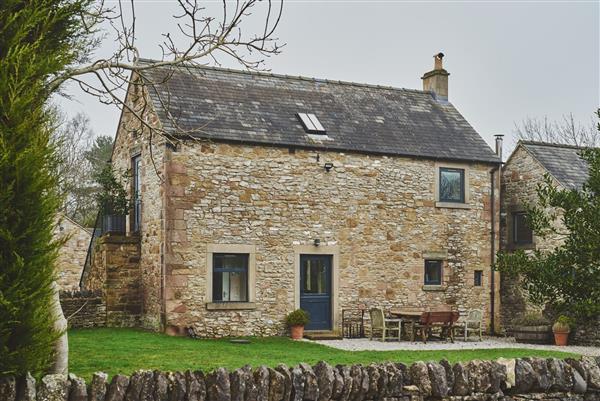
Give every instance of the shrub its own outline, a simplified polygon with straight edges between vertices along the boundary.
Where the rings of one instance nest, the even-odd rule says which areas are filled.
[[[533,313],[527,313],[516,319],[513,324],[517,326],[537,326],[550,325],[550,321],[540,314],[531,312]]]
[[[107,165],[96,178],[96,180],[101,187],[101,191],[96,194],[96,201],[99,209],[106,215],[128,215],[130,208],[130,202],[125,189],[115,176],[111,165]]]
[[[569,332],[573,323],[573,319],[567,316],[563,315],[560,315],[554,324],[552,328],[554,332]]]
[[[288,326],[305,326],[310,320],[309,313],[301,309],[294,310],[296,311],[291,312],[287,315],[285,320]]]

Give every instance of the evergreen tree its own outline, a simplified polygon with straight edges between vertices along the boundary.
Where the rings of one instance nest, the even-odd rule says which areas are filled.
[[[63,71],[88,51],[91,43],[82,18],[91,4],[91,0],[4,0],[0,9],[0,356],[0,374],[21,374],[28,371],[38,374],[48,369],[53,361],[54,343],[61,334],[56,328],[52,310],[53,298],[54,263],[59,245],[52,237],[55,215],[62,201],[57,193],[57,158],[50,141],[53,114],[47,107],[50,95],[47,83],[59,71]]]

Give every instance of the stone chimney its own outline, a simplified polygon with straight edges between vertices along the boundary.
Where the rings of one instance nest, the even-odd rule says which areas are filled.
[[[424,74],[421,79],[423,80],[423,90],[431,92],[437,100],[448,101],[448,77],[450,74],[444,69],[442,65],[444,54],[440,52],[434,56],[434,69]]]

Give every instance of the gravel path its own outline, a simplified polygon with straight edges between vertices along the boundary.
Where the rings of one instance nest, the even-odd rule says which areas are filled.
[[[488,338],[484,337],[483,341],[470,340],[466,342],[462,341],[455,341],[455,343],[437,341],[424,344],[421,342],[409,342],[405,341],[397,342],[391,342],[371,341],[368,339],[349,339],[337,340],[315,341],[320,344],[343,350],[352,351],[365,351],[363,350],[378,351],[407,350],[450,350],[473,349],[514,348],[536,349],[547,350],[569,352],[592,356],[600,356],[600,347],[575,346],[561,347],[550,345],[540,345],[516,343],[514,338]]]

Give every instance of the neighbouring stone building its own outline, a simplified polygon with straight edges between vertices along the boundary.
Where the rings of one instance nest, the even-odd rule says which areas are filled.
[[[61,290],[68,291],[75,291],[79,289],[80,280],[88,249],[91,238],[91,232],[76,222],[65,215],[60,214],[54,232],[55,239],[66,240],[59,250],[58,259],[56,264],[58,281]]]
[[[530,141],[520,141],[504,166],[502,173],[502,190],[501,243],[502,249],[509,251],[518,249],[533,250],[550,250],[561,244],[562,238],[557,234],[549,235],[545,238],[537,237],[527,225],[525,219],[525,205],[537,203],[538,198],[536,189],[547,173],[556,187],[571,189],[581,189],[588,176],[588,165],[580,156],[581,147]],[[525,294],[521,290],[517,279],[503,277],[501,287],[502,307],[501,312],[503,325],[510,330],[513,319],[529,311],[540,311],[539,307],[527,303]],[[588,330],[584,327],[580,327],[582,339],[592,339],[597,336],[582,335]],[[597,331],[598,321],[593,331]],[[560,221],[554,223],[560,225]],[[596,341],[600,342],[600,336]]]
[[[483,309],[487,323],[498,323],[499,279],[491,275],[492,254],[499,249],[499,158],[448,100],[448,73],[442,68],[442,54],[435,57],[435,68],[423,76],[424,91],[204,67],[155,68],[144,73],[145,86],[131,84],[116,137],[112,160],[116,171],[130,171],[131,181],[126,184],[136,202],[128,222],[128,237],[138,245],[139,282],[122,290],[121,298],[139,299],[139,323],[145,327],[177,333],[191,326],[202,336],[273,335],[284,332],[283,318],[289,312],[301,306],[312,314],[308,330],[340,330],[341,309],[363,307],[415,307],[423,309],[450,308],[464,314],[471,309]],[[108,289],[107,274],[119,277],[119,268],[106,269],[106,252],[104,262],[91,264],[86,286]],[[141,121],[128,110],[141,110]]]

